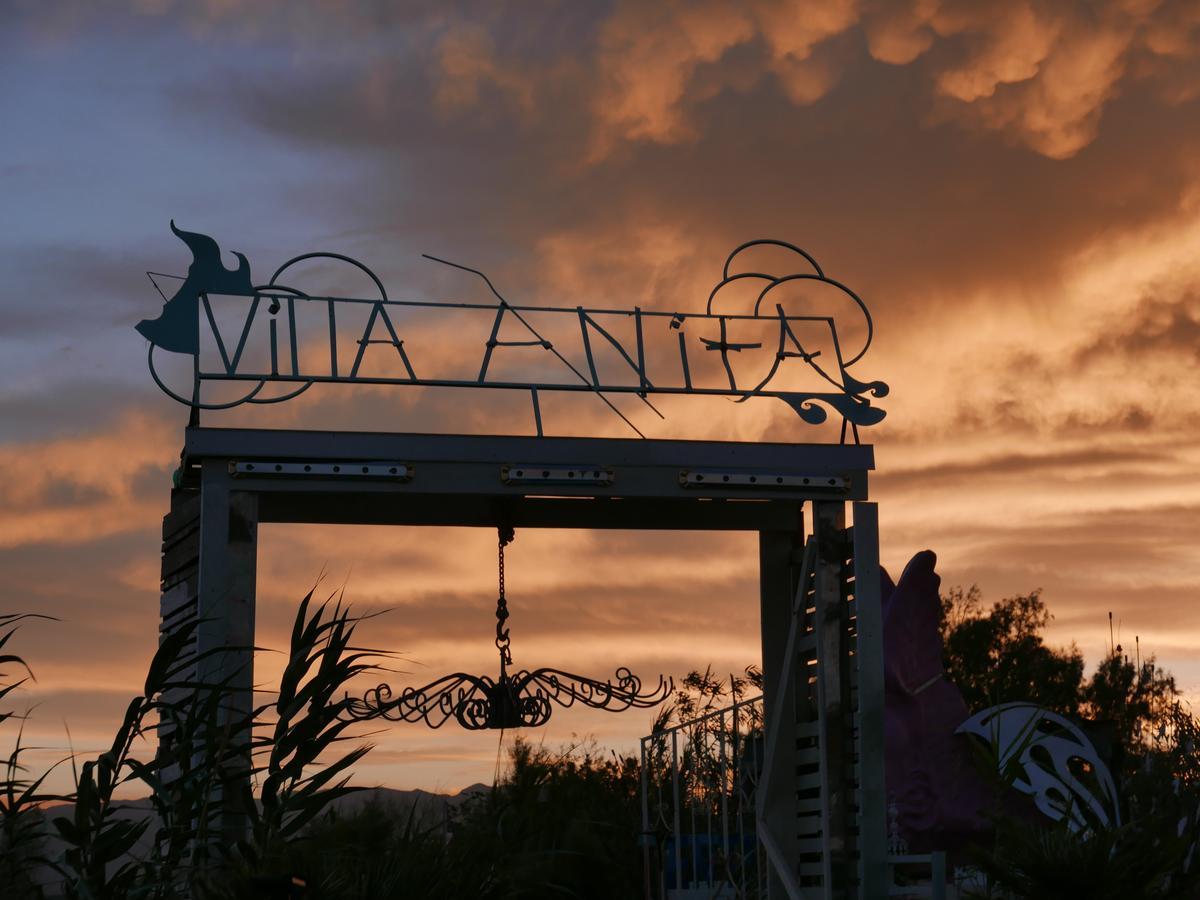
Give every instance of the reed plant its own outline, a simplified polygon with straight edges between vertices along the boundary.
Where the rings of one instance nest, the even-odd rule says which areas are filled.
[[[0,879],[6,897],[36,900],[48,895],[89,900],[156,900],[179,896],[212,897],[262,896],[261,885],[283,878],[291,847],[306,840],[305,829],[336,799],[358,789],[349,785],[351,767],[370,750],[367,744],[340,753],[351,723],[343,717],[350,680],[375,668],[378,653],[351,645],[358,618],[337,597],[313,606],[311,590],[298,607],[277,697],[239,717],[234,685],[241,673],[217,665],[228,676],[208,683],[195,680],[198,663],[210,655],[229,654],[248,648],[218,648],[199,655],[189,653],[199,622],[188,623],[165,636],[150,663],[141,693],[130,701],[107,749],[81,762],[72,754],[73,791],[55,796],[42,790],[48,771],[35,778],[27,774],[21,758],[28,752],[19,729],[0,778]],[[0,702],[33,676],[23,658],[0,652]],[[249,829],[232,843],[221,830],[232,805],[247,817]],[[149,790],[152,808],[143,814],[117,797],[141,786]],[[0,651],[4,650],[26,615],[0,614]],[[58,852],[46,852],[47,818],[57,835]],[[139,752],[149,737],[167,737],[149,757]],[[54,873],[54,891],[38,886],[47,871]],[[22,670],[24,678],[7,678],[3,666]],[[0,725],[19,715],[0,710]]]
[[[25,715],[10,709],[0,709],[0,725],[14,719],[20,723],[11,750],[4,760],[0,783],[0,884],[5,886],[6,895],[16,900],[35,900],[43,895],[33,872],[51,862],[45,854],[46,822],[42,810],[43,804],[62,799],[41,789],[50,770],[32,778],[21,758],[31,749],[23,744]],[[26,620],[51,618],[32,614],[0,614],[0,702],[5,702],[10,695],[33,677],[33,672],[22,657],[5,649]],[[25,674],[14,681],[7,673],[14,668]]]
[[[341,599],[329,598],[309,612],[313,594],[311,590],[301,603],[293,624],[287,659],[276,700],[255,710],[254,721],[263,724],[253,740],[253,754],[258,763],[252,771],[260,786],[259,803],[254,803],[249,782],[243,782],[242,805],[250,817],[250,828],[246,839],[236,845],[241,868],[250,873],[273,873],[286,858],[289,845],[304,839],[304,828],[335,800],[363,788],[349,785],[351,767],[370,751],[370,744],[361,744],[343,753],[338,748],[354,737],[346,732],[356,723],[348,717],[347,687],[356,677],[376,670],[383,652],[354,646],[353,636],[360,618],[351,615]]]

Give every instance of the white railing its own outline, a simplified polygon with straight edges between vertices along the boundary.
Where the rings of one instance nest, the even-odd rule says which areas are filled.
[[[762,698],[758,695],[641,738],[641,794],[645,900],[767,900],[769,858],[756,822],[756,801],[763,767]],[[939,852],[919,855],[893,851],[888,857],[889,897],[952,900],[957,894],[952,884],[948,886],[945,855]]]
[[[688,898],[766,898],[765,855],[755,831],[755,801],[762,763],[761,696],[740,700],[731,706],[707,713],[693,720],[657,732],[641,739],[642,807],[642,842],[645,871],[645,900],[684,900]]]

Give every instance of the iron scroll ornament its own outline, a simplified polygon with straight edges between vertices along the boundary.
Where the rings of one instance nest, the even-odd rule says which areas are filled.
[[[418,688],[406,687],[395,697],[389,685],[381,684],[360,698],[348,698],[345,717],[352,720],[382,719],[415,723],[423,721],[436,730],[452,718],[467,730],[504,729],[541,726],[549,720],[554,704],[569,708],[576,702],[598,709],[619,712],[634,708],[651,708],[665,701],[674,689],[672,679],[661,679],[653,691],[643,692],[641,679],[625,667],[617,669],[614,680],[599,681],[553,668],[542,668],[510,674],[502,668],[499,678],[455,673]]]
[[[135,328],[149,341],[148,362],[153,379],[167,395],[197,411],[286,401],[320,383],[486,388],[529,391],[540,435],[539,391],[592,392],[640,435],[640,431],[610,399],[610,395],[632,394],[657,413],[650,397],[671,394],[721,396],[740,403],[759,396],[782,399],[806,424],[822,424],[831,410],[842,418],[844,431],[881,422],[886,412],[871,401],[889,395],[887,383],[859,379],[848,370],[865,355],[874,337],[874,323],[865,302],[846,285],[828,276],[809,253],[783,240],[753,240],[740,245],[727,258],[703,312],[685,313],[659,310],[518,305],[508,302],[481,271],[434,257],[428,258],[482,278],[497,302],[477,303],[390,299],[380,278],[360,261],[338,253],[305,253],[282,264],[266,284],[254,284],[246,256],[236,252],[238,266],[231,270],[222,263],[220,246],[209,236],[178,229],[172,221],[171,228],[193,254],[187,274],[156,319],[143,319]],[[449,354],[464,371],[452,377],[427,373],[447,355],[444,348],[423,356],[417,332],[400,315],[464,314],[473,310],[493,318],[490,331],[478,334],[478,356]],[[372,281],[376,298],[316,296],[280,281],[300,261],[321,259],[356,268]],[[785,311],[783,296],[787,286],[818,285],[862,320],[865,338],[843,352],[835,316],[828,314],[793,315]],[[542,352],[554,375],[529,379],[527,363],[515,379],[495,376],[497,358],[522,351]],[[156,367],[155,349],[193,357],[192,383],[186,388],[170,386]],[[213,311],[212,295],[239,298],[245,311],[240,331],[223,332]],[[814,374],[817,390],[779,389],[775,383],[783,370]],[[394,353],[390,374],[370,374],[363,366],[368,351]],[[775,271],[755,269],[750,253],[758,247],[783,256]],[[201,366],[201,333],[220,355],[218,366]],[[206,385],[237,386],[237,397],[216,400],[205,394]],[[556,322],[559,346],[547,339],[534,322]],[[327,322],[320,334],[304,327],[304,313]],[[749,286],[757,290],[750,304],[729,299]],[[455,333],[468,339],[471,330],[463,325]],[[614,335],[617,325],[636,337]],[[562,338],[569,329],[578,329],[576,338]],[[268,384],[283,388],[268,394]]]
[[[506,729],[541,726],[549,720],[555,703],[566,708],[578,703],[597,709],[619,712],[634,708],[651,708],[664,702],[674,690],[673,680],[659,676],[657,687],[643,693],[641,679],[625,667],[617,668],[614,679],[601,681],[553,668],[542,668],[510,674],[507,667],[512,664],[504,570],[504,547],[513,540],[513,530],[503,527],[499,530],[497,619],[495,643],[499,654],[499,674],[496,679],[457,672],[416,688],[405,688],[395,698],[389,685],[383,683],[359,698],[346,697],[343,717],[351,722],[381,718],[393,721],[421,722],[436,730],[452,718],[467,730]]]

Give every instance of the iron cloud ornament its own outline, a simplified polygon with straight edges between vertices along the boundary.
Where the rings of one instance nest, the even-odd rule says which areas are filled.
[[[152,378],[166,394],[196,411],[281,402],[324,383],[504,389],[530,392],[538,433],[542,434],[539,391],[593,393],[636,432],[641,433],[609,398],[632,394],[656,412],[650,398],[656,395],[720,396],[740,403],[759,396],[781,399],[807,424],[821,424],[831,410],[842,419],[842,434],[881,422],[886,413],[871,401],[888,395],[887,383],[859,379],[848,371],[869,349],[875,329],[867,306],[849,287],[826,275],[815,259],[797,246],[778,240],[750,240],[730,252],[702,313],[654,309],[519,305],[508,302],[481,271],[434,257],[426,258],[481,277],[496,302],[473,303],[390,298],[381,280],[362,262],[338,253],[306,253],[286,261],[263,285],[252,282],[248,258],[238,252],[236,269],[225,267],[217,241],[206,235],[180,230],[171,222],[171,229],[193,253],[188,272],[157,318],[140,321],[135,328],[150,342],[148,360]],[[298,264],[316,260],[350,267],[368,278],[375,297],[313,295],[285,282],[299,275]],[[192,356],[191,384],[171,386],[156,365],[155,350]]]
[[[597,709],[618,712],[633,708],[651,708],[664,702],[674,689],[672,679],[659,677],[656,688],[643,693],[641,679],[622,666],[612,680],[600,681],[549,667],[510,673],[508,667],[512,664],[504,570],[504,548],[513,538],[513,530],[503,527],[499,530],[497,618],[495,644],[499,653],[499,676],[495,679],[463,673],[451,674],[421,687],[404,689],[395,698],[389,685],[383,683],[359,698],[347,698],[344,717],[352,721],[382,718],[394,721],[423,722],[436,730],[453,717],[465,730],[504,729],[541,726],[550,719],[554,703],[567,708],[577,702]]]

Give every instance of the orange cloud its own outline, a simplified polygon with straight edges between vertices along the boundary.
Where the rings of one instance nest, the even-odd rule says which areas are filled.
[[[163,448],[180,440],[166,421],[131,412],[107,429],[62,439],[0,445],[0,472],[5,473],[0,485],[0,504],[5,510],[0,522],[0,548],[47,542],[66,544],[89,542],[141,526],[150,507],[138,488],[140,479],[147,475],[160,481],[164,491],[169,489],[170,463],[164,461]]]
[[[850,0],[806,8],[773,0],[757,0],[737,6],[716,3],[620,4],[598,27],[590,101],[594,126],[589,159],[600,161],[624,143],[680,144],[699,138],[698,106],[722,91],[749,92],[764,78],[772,79],[795,105],[809,105],[825,96],[842,77],[847,53],[833,54],[833,39],[861,28],[873,58],[896,66],[920,62],[929,75],[931,94],[951,101],[939,114],[1001,133],[1051,159],[1069,158],[1094,140],[1102,114],[1135,61],[1140,76],[1162,72],[1155,60],[1183,57],[1196,41],[1194,14],[1173,4],[1143,3],[1048,7],[1030,3],[938,3],[933,0],[866,5]],[[509,60],[498,64],[490,43],[476,25],[451,27],[441,42],[439,101],[450,108],[476,107],[479,83],[488,80],[530,113],[538,87],[556,81],[555,71]]]
[[[768,49],[765,69],[776,77],[794,103],[808,104],[822,97],[836,79],[832,68],[812,58],[815,47],[850,26],[856,18],[855,2],[850,0],[806,8],[775,2],[754,2],[741,5],[680,3],[650,6],[625,2],[602,27],[596,61],[598,89],[592,104],[598,127],[593,157],[604,157],[615,140],[648,140],[661,143],[677,143],[696,136],[688,114],[688,106],[728,86],[747,87],[735,68],[698,74],[705,67],[719,63],[734,49],[761,39]]]
[[[462,26],[448,31],[440,38],[437,49],[437,70],[440,75],[433,98],[435,103],[444,110],[453,111],[474,107],[480,102],[480,90],[486,84],[492,85],[503,95],[511,99],[523,115],[529,115],[535,102],[535,78],[512,65],[503,66],[496,60],[494,45],[486,31],[478,26]]]

